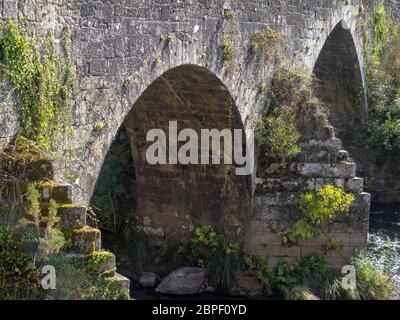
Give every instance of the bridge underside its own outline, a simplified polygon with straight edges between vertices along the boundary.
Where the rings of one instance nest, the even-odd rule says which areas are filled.
[[[225,86],[208,70],[194,66],[187,65],[170,70],[162,75],[146,89],[127,116],[124,122],[131,146],[136,180],[131,182],[135,187],[136,207],[130,209],[134,219],[131,228],[137,231],[142,231],[156,241],[189,243],[195,227],[203,225],[213,225],[215,229],[229,236],[232,240],[240,242],[243,237],[244,226],[250,213],[250,177],[235,175],[234,165],[190,165],[175,164],[153,165],[146,160],[146,151],[153,142],[146,142],[146,135],[151,129],[158,128],[166,133],[168,145],[169,121],[176,121],[178,134],[183,129],[189,128],[195,130],[200,140],[200,129],[242,129],[242,124],[234,102]],[[177,147],[178,151],[185,142],[178,142]],[[201,144],[199,140],[198,150],[200,156]],[[169,147],[166,151],[168,161]]]

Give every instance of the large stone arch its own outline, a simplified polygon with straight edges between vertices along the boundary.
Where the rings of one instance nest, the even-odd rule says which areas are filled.
[[[134,161],[136,181],[137,205],[134,211],[135,219],[134,228],[145,233],[153,239],[170,242],[189,242],[195,226],[210,225],[239,242],[243,239],[244,227],[250,214],[251,192],[251,179],[247,176],[236,176],[234,165],[183,165],[179,164],[151,165],[146,161],[146,150],[152,143],[146,141],[146,135],[149,130],[156,128],[161,129],[168,135],[169,121],[177,121],[178,131],[188,128],[194,129],[200,135],[200,129],[243,129],[241,118],[234,101],[226,86],[210,71],[205,68],[194,65],[185,64],[166,71],[148,86],[134,104],[123,121],[129,138]]]
[[[359,154],[359,145],[365,134],[365,128],[364,126],[367,115],[367,105],[365,95],[364,79],[363,70],[351,28],[345,20],[341,20],[332,30],[326,39],[314,65],[313,71],[318,81],[318,96],[329,107],[329,120],[335,128],[336,134],[342,141],[344,146],[351,154],[355,159],[357,163],[362,160]]]

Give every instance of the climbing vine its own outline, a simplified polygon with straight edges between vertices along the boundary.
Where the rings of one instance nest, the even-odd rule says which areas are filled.
[[[69,44],[67,40],[68,29],[64,28],[62,40],[64,47],[64,57],[57,54],[53,35],[49,34],[43,43],[43,49],[39,51],[37,42],[28,36],[28,26],[18,26],[13,22],[9,22],[1,26],[0,45],[0,65],[3,77],[9,80],[13,88],[19,97],[19,118],[22,130],[22,134],[46,150],[50,150],[55,140],[63,135],[66,129],[71,123],[72,118],[71,113],[73,95],[75,84],[75,72],[70,60],[68,49]]]

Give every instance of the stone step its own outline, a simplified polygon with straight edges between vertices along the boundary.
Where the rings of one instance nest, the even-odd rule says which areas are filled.
[[[269,193],[286,192],[301,192],[317,190],[325,185],[330,184],[336,187],[344,188],[347,192],[359,193],[363,192],[363,179],[357,177],[348,179],[332,178],[292,178],[288,177],[286,178],[269,178],[265,179],[257,178],[256,181],[256,193],[260,195]]]
[[[315,163],[329,163],[329,164],[333,163],[348,162],[349,158],[349,153],[345,150],[334,151],[334,152],[326,150],[303,150],[294,157],[294,162]]]
[[[66,204],[62,203],[58,205],[57,210],[57,214],[60,218],[59,227],[63,229],[74,229],[81,228],[86,226],[87,218],[86,220],[87,214],[87,210],[86,206],[75,204]],[[46,216],[48,213],[49,202],[44,202],[46,203],[41,203],[42,214]]]
[[[87,209],[86,206],[63,204],[65,205],[61,205],[58,209],[58,214],[61,218],[60,223],[60,227],[63,228],[81,228],[85,226],[87,221],[86,216]]]
[[[337,138],[332,138],[334,139],[318,140],[310,140],[303,142],[302,141],[299,145],[302,151],[320,151],[324,150],[329,152],[330,153],[336,153],[341,150],[342,150],[342,144],[341,140]]]
[[[321,163],[305,163],[293,164],[290,169],[292,173],[297,174],[308,177],[335,178],[347,179],[354,178],[356,174],[356,163],[344,163],[329,164]]]
[[[106,279],[110,279],[108,280],[113,281],[120,283],[123,291],[125,293],[128,295],[130,294],[130,280],[127,278],[117,273],[111,277],[107,277]]]
[[[363,178],[356,177],[346,180],[345,185],[345,190],[350,192],[359,193],[363,193],[364,187],[364,180]]]
[[[110,276],[114,276],[116,273],[116,258],[114,254],[110,252],[106,251],[96,251],[91,254],[87,259],[87,264],[91,272],[95,273],[97,275]]]
[[[274,177],[280,178],[283,177],[297,177],[320,178],[329,178],[350,179],[355,177],[356,173],[356,164],[348,162],[340,163],[322,163],[302,162],[298,163],[294,162],[289,165],[282,163],[273,163],[267,168],[263,174],[267,177],[275,178]]]
[[[89,226],[85,226],[80,228],[67,229],[63,229],[65,235],[68,240],[71,240],[71,244],[70,249],[79,253],[88,254],[92,254],[92,253],[100,250],[101,246],[101,235],[100,230]]]
[[[53,181],[49,181],[44,181],[37,184],[38,189],[40,193],[41,201],[44,202],[48,202],[52,199],[59,203],[72,203],[72,185],[61,182]]]

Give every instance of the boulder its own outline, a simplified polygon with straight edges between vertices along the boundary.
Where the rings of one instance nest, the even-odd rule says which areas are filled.
[[[143,287],[150,288],[154,288],[156,283],[157,277],[155,273],[147,272],[142,272],[139,277],[139,284]]]
[[[189,295],[198,293],[201,289],[206,279],[206,270],[202,268],[184,267],[172,272],[165,277],[156,289],[155,291],[159,293],[167,294],[180,295]]]

